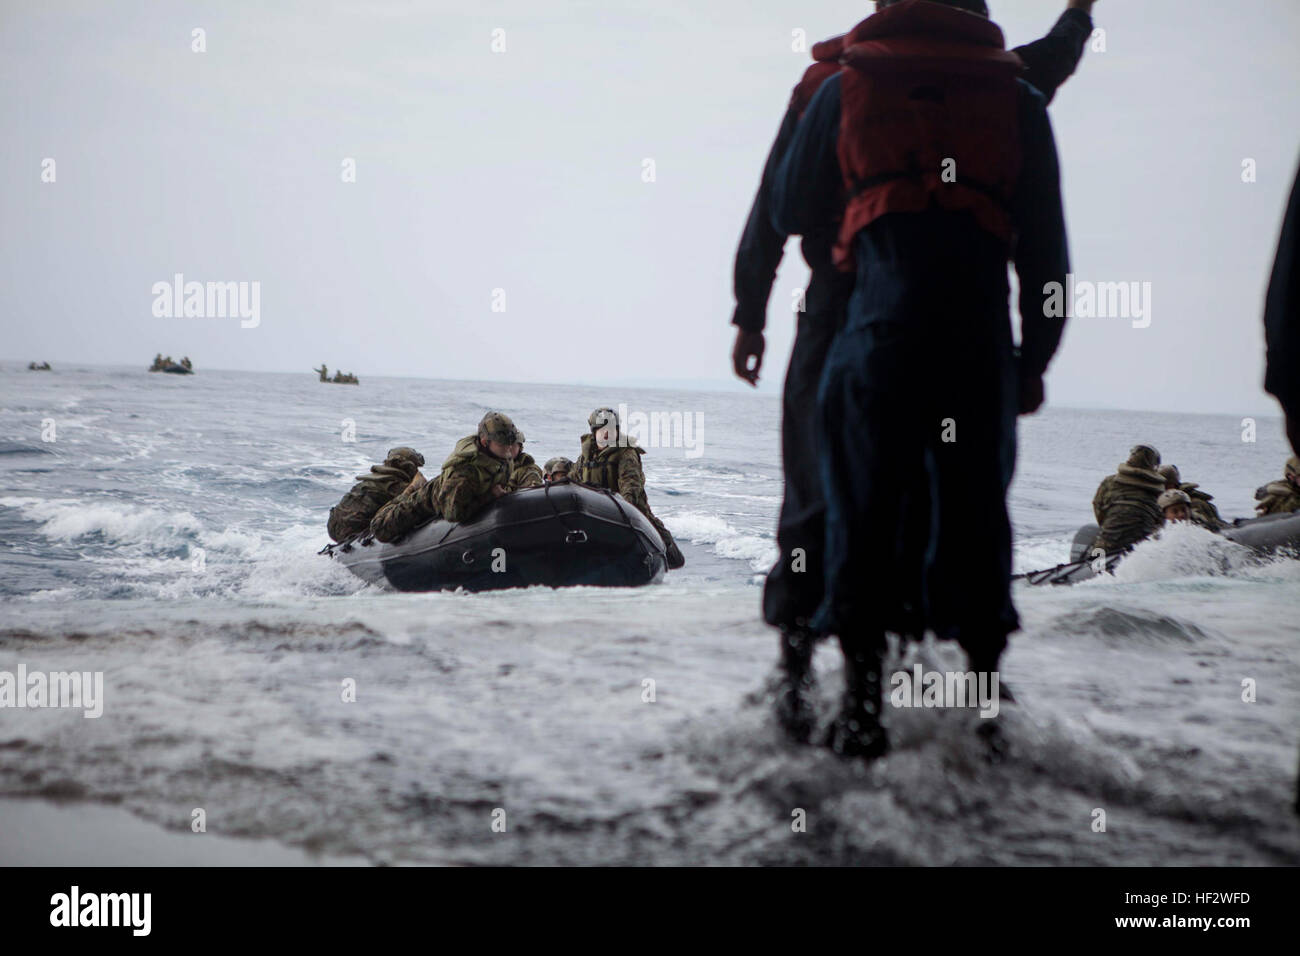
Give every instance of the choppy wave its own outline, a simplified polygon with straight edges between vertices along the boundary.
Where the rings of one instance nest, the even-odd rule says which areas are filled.
[[[988,764],[965,714],[920,710],[889,713],[894,752],[869,768],[784,741],[770,716],[776,636],[759,621],[753,576],[771,565],[780,488],[776,401],[709,398],[710,433],[731,436],[697,460],[647,458],[652,502],[688,551],[688,565],[660,587],[629,591],[589,588],[477,594],[392,594],[368,587],[320,555],[326,512],[370,459],[392,445],[412,444],[437,462],[487,406],[517,409],[535,458],[571,451],[588,408],[621,399],[580,389],[369,379],[344,395],[317,388],[312,376],[234,375],[159,383],[142,371],[68,370],[69,383],[21,378],[22,393],[0,394],[0,440],[34,447],[34,424],[52,413],[60,430],[54,454],[15,454],[0,472],[0,665],[103,670],[108,721],[48,710],[7,714],[0,732],[0,793],[113,802],[165,827],[186,826],[178,807],[220,806],[214,829],[384,862],[537,863],[872,863],[1173,864],[1288,863],[1300,858],[1300,832],[1284,826],[1294,783],[1300,668],[1294,609],[1300,605],[1300,560],[1258,561],[1207,535],[1174,529],[1140,547],[1117,575],[1071,588],[1016,589],[1024,630],[1013,636],[1003,671],[1020,703],[1003,712],[1010,760]],[[1094,485],[1131,443],[1131,414],[1046,412],[1025,425],[1016,498],[1017,568],[1049,567],[1066,559],[1071,529],[1087,520]],[[1258,449],[1179,465],[1214,493],[1225,514],[1250,508],[1252,489],[1286,456],[1262,432]],[[1216,432],[1194,417],[1155,420],[1151,436],[1171,458]],[[828,642],[817,654],[821,723],[831,720],[842,682],[838,651]],[[961,651],[931,642],[907,651],[939,669],[962,667]],[[343,416],[356,419],[362,444],[339,441]],[[510,838],[490,832],[496,807],[509,813]],[[1109,813],[1109,834],[1091,832],[1095,808]],[[1258,699],[1243,701],[1243,678],[1257,681]],[[807,813],[807,831],[791,831],[793,811]],[[356,702],[342,701],[343,681],[356,681]],[[1222,444],[1241,449],[1233,427]]]
[[[1124,559],[1115,570],[1115,580],[1125,583],[1166,580],[1173,578],[1228,575],[1261,565],[1263,559],[1249,549],[1190,523],[1182,523],[1165,527],[1154,537],[1137,545],[1132,554]]]
[[[43,445],[18,442],[0,441],[0,455],[30,455],[53,454],[52,450]]]
[[[86,502],[9,497],[0,499],[0,506],[15,509],[25,521],[37,523],[36,533],[48,541],[73,547],[84,578],[80,586],[33,590],[29,599],[48,602],[56,596],[173,599],[185,597],[233,597],[292,598],[356,593],[363,585],[342,567],[316,554],[323,540],[320,528],[300,523],[281,528],[225,527],[213,529],[189,511],[172,511],[118,502]]]
[[[673,534],[698,544],[713,545],[712,550],[721,557],[746,561],[754,572],[766,571],[777,558],[779,554],[774,538],[743,532],[721,517],[689,511],[674,513],[671,518],[671,529]]]
[[[1073,538],[1073,534],[1018,539],[1014,542],[1013,555],[1013,568],[1016,573],[1021,573],[1053,567],[1068,562],[1070,545]]]
[[[132,505],[67,499],[42,500],[36,499],[2,498],[0,505],[17,508],[25,519],[40,523],[39,533],[52,540],[69,541],[80,538],[96,538],[112,544],[180,544],[194,539],[202,526],[196,517],[185,511],[170,511]]]
[[[1214,634],[1190,620],[1140,607],[1126,607],[1109,604],[1075,609],[1053,619],[1049,633],[1069,636],[1074,639],[1092,636],[1104,639],[1118,645],[1133,647],[1138,644],[1173,642],[1188,644],[1200,644],[1210,640],[1224,640],[1224,634]]]

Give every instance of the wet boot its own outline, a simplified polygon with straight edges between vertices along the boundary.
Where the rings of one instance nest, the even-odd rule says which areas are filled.
[[[815,682],[812,661],[814,646],[814,635],[804,630],[783,628],[781,632],[782,674],[776,690],[776,716],[779,724],[793,742],[803,744],[809,743],[816,721],[813,694]]]
[[[837,754],[846,758],[862,758],[872,760],[884,755],[889,749],[886,731],[881,723],[882,701],[882,650],[863,641],[850,641],[841,636],[841,644],[844,654],[845,690],[840,712],[829,731],[825,744]]]
[[[986,759],[993,764],[1001,763],[1008,759],[1010,747],[1001,727],[1001,722],[996,718],[980,718],[975,732],[986,748]],[[1001,653],[968,652],[968,669],[978,675],[985,672],[998,672]],[[1015,698],[1009,687],[1002,682],[999,674],[999,701],[1015,703]]]

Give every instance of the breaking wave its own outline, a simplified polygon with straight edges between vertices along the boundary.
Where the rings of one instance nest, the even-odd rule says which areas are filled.
[[[747,561],[754,572],[765,572],[777,558],[778,550],[772,537],[765,537],[741,531],[720,517],[696,512],[679,512],[665,520],[673,534],[697,544],[713,545],[712,550],[720,557]]]

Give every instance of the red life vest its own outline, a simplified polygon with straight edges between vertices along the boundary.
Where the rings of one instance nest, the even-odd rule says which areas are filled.
[[[838,154],[847,192],[847,203],[833,257],[840,269],[852,269],[852,242],[857,233],[883,214],[921,212],[934,207],[971,213],[982,228],[1009,244],[1013,233],[1009,204],[1023,162],[1019,135],[1017,77],[1025,68],[1017,55],[1007,51],[1000,27],[981,16],[926,0],[904,0],[862,21],[843,40],[841,82],[842,107]]]
[[[801,116],[806,110],[812,98],[825,80],[841,70],[840,58],[843,54],[845,35],[839,35],[813,45],[811,53],[815,63],[808,68],[792,93],[791,107]]]

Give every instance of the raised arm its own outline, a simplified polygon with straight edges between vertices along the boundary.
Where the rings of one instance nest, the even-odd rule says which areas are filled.
[[[1094,28],[1090,12],[1094,0],[1071,0],[1069,6],[1058,19],[1051,30],[1043,38],[1013,49],[1025,63],[1027,68],[1023,78],[1043,93],[1047,103],[1051,103],[1057,89],[1074,73]]]
[[[1021,138],[1023,154],[1022,172],[1013,201],[1012,215],[1017,235],[1012,255],[1020,285],[1021,343],[1020,350],[1021,414],[1035,412],[1043,400],[1042,377],[1059,344],[1065,323],[1065,284],[1070,262],[1060,187],[1060,173],[1055,143],[1043,96],[1028,85],[1021,84]],[[1048,314],[1049,293],[1054,283],[1057,295],[1053,305],[1060,305],[1059,315]]]

